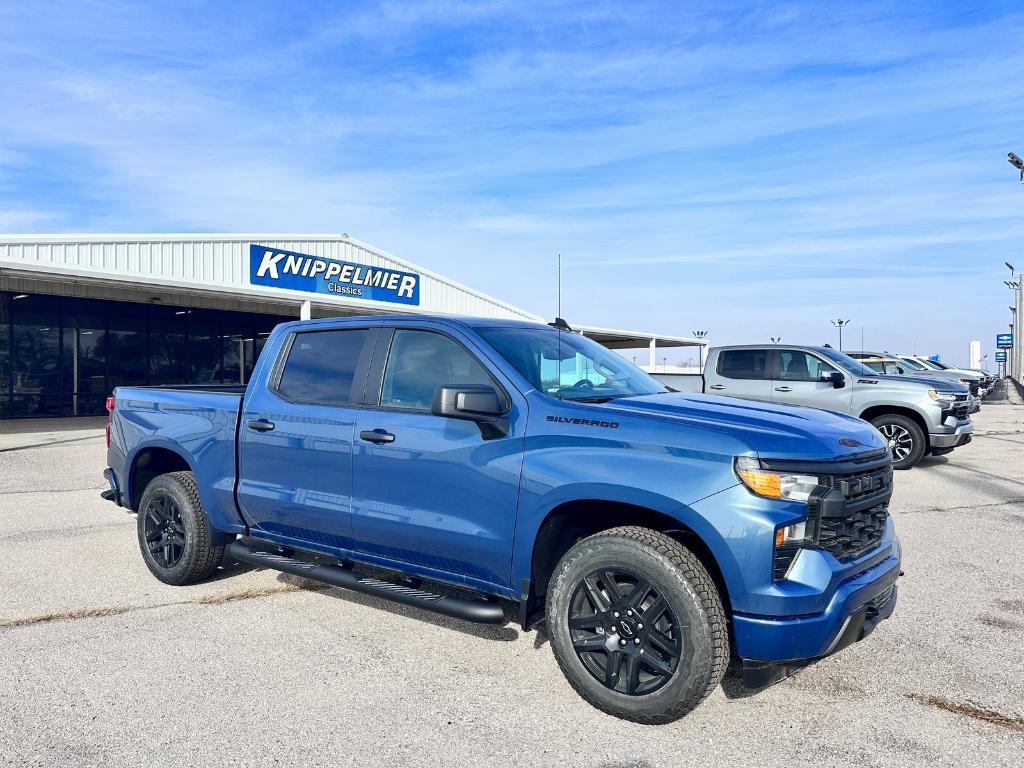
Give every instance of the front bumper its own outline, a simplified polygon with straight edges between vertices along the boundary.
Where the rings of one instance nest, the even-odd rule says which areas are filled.
[[[930,446],[933,448],[955,448],[965,444],[971,441],[974,427],[971,422],[957,426],[948,432],[932,432],[929,436]]]
[[[781,680],[815,660],[831,655],[867,637],[880,622],[888,618],[893,613],[897,600],[897,587],[894,582],[891,586],[857,610],[847,616],[824,653],[809,659],[774,661],[743,659],[743,681],[745,686],[752,688],[765,687]]]
[[[848,579],[836,588],[825,609],[818,613],[786,617],[771,617],[734,613],[733,625],[738,655],[753,666],[792,666],[829,655],[864,637],[880,622],[892,613],[896,600],[895,584],[900,574],[901,553],[898,541],[894,536],[890,552],[886,557]]]

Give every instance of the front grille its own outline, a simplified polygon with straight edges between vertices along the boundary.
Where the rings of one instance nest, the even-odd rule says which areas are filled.
[[[891,487],[893,475],[891,465],[887,465],[867,472],[851,473],[830,476],[827,481],[830,488],[839,490],[845,498],[848,512],[842,517],[823,516],[820,522],[818,545],[841,561],[853,559],[876,547],[884,537],[888,516],[888,491]],[[865,508],[863,504],[870,504],[873,497],[882,497],[877,503]]]
[[[785,579],[801,547],[829,551],[838,561],[851,561],[878,547],[885,535],[889,515],[888,507],[893,477],[891,458],[887,450],[881,450],[861,460],[848,460],[837,465],[772,461],[764,463],[769,469],[817,475],[824,490],[815,491],[808,503],[807,531],[808,541],[801,544],[787,544],[775,548],[773,560],[773,576],[776,581]],[[843,500],[835,499],[840,494]]]
[[[891,485],[893,473],[891,466],[885,466],[879,469],[868,472],[857,472],[830,476],[825,478],[827,487],[839,490],[848,502],[855,501],[868,496],[879,493]]]
[[[888,517],[888,503],[884,502],[875,506],[851,514],[843,518],[823,518],[820,525],[819,546],[828,551],[840,561],[853,559],[878,545],[884,536]]]

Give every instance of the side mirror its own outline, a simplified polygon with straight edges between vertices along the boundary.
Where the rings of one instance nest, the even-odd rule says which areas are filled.
[[[432,414],[445,417],[480,422],[492,422],[498,420],[504,412],[503,403],[494,387],[483,385],[466,385],[454,387],[437,387],[431,409]]]
[[[845,376],[840,372],[836,371],[821,373],[821,381],[826,382],[831,382],[834,388],[838,389],[845,387]]]

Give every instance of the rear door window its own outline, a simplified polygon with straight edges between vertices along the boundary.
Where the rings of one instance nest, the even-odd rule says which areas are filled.
[[[368,329],[342,329],[297,333],[293,339],[275,390],[288,400],[305,403],[329,405],[343,405],[357,402],[362,393],[365,376],[364,348],[369,334]]]
[[[764,349],[735,349],[720,351],[717,372],[723,377],[735,379],[767,379],[767,368],[768,350]]]

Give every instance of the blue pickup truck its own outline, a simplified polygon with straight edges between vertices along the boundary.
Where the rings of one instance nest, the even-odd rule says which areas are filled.
[[[671,392],[618,355],[558,322],[551,326],[502,320],[413,316],[381,316],[292,322],[274,329],[245,388],[118,388],[109,402],[108,498],[137,513],[138,542],[146,565],[159,580],[179,586],[211,577],[225,557],[409,604],[470,621],[504,623],[511,603],[525,632],[544,619],[559,666],[581,697],[610,714],[648,724],[675,720],[699,704],[719,683],[732,657],[741,660],[746,685],[763,686],[863,638],[894,611],[901,553],[888,510],[893,478],[890,451],[874,427],[854,417],[804,407]]]

